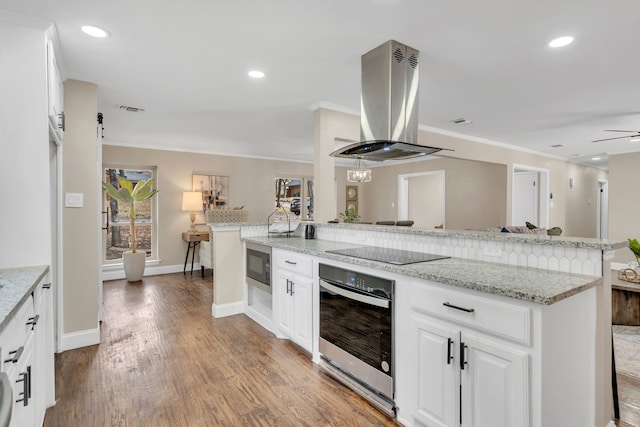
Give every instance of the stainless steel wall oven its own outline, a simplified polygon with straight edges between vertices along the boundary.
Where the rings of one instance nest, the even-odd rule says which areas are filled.
[[[393,303],[394,281],[323,264],[319,264],[320,290],[320,327],[319,350],[322,356],[321,368],[327,373],[346,384],[390,416],[395,416],[394,393],[393,322]]]
[[[270,293],[272,292],[271,281],[271,247],[247,242],[246,245],[246,279],[247,283]]]

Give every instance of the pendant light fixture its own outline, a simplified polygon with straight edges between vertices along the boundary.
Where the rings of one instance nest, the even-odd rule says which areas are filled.
[[[371,182],[371,169],[366,169],[363,160],[359,158],[355,159],[354,169],[347,170],[347,182]]]

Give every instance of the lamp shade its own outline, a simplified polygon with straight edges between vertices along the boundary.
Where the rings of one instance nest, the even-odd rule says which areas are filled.
[[[203,210],[202,193],[200,192],[183,192],[182,205],[182,211],[195,212]]]

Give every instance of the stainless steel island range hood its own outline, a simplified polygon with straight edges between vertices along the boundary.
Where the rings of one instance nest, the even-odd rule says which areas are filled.
[[[441,149],[417,144],[418,124],[419,56],[419,51],[393,40],[391,40],[361,56],[362,89],[361,100],[361,141],[347,146],[333,152],[330,156],[380,161],[394,159],[404,159],[422,156],[440,151]]]

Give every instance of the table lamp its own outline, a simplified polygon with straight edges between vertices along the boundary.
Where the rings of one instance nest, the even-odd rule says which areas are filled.
[[[195,230],[195,224],[196,212],[203,210],[202,199],[202,192],[183,192],[182,205],[182,211],[190,212],[191,227],[190,230],[193,231]]]

